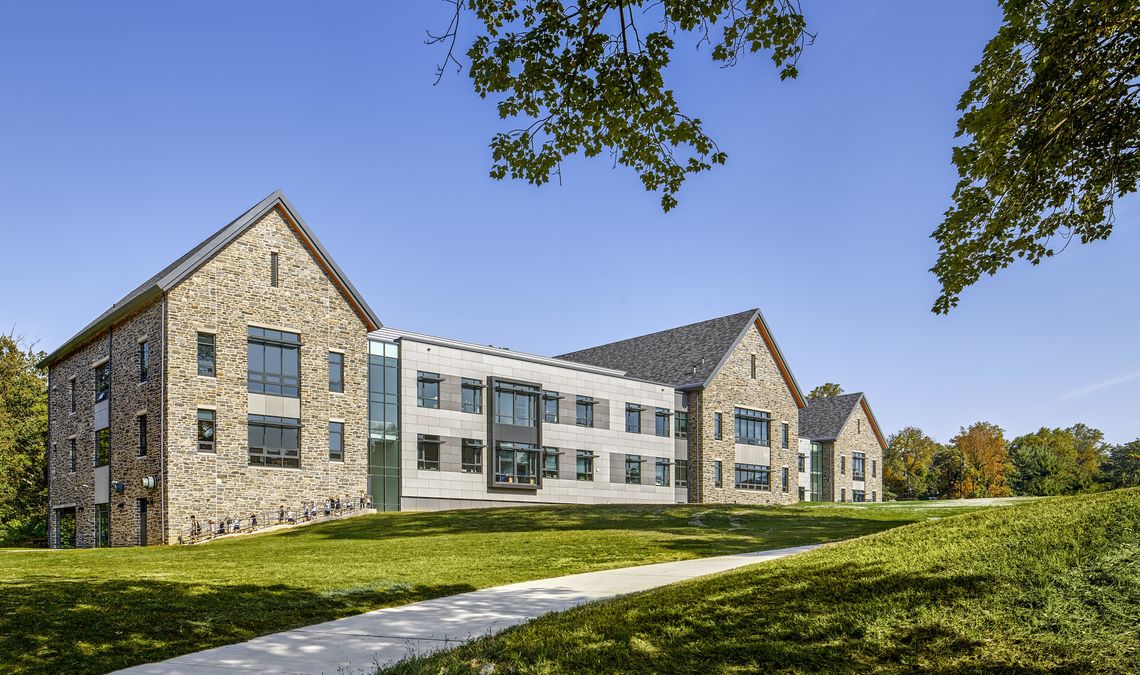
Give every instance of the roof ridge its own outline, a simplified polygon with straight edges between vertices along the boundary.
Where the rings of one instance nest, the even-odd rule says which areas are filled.
[[[685,329],[717,321],[747,314],[752,315],[759,311],[758,307],[752,309],[746,310],[691,323],[660,330],[632,337],[568,352],[564,353],[554,358],[560,358],[568,355],[616,345]]]

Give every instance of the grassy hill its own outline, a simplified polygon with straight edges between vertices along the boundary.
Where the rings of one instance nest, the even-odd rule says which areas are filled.
[[[518,672],[866,672],[870,671],[993,672],[1140,672],[1140,489],[1088,496],[1054,499],[915,524],[786,559],[550,615],[451,652],[396,666],[398,673],[474,672],[492,663],[496,674]]]
[[[0,550],[0,671],[103,672],[366,611],[512,582],[602,569],[835,540],[871,533],[959,510],[924,504],[898,509],[810,505],[782,508],[687,506],[644,506],[553,507],[375,515],[193,546],[59,551]]]

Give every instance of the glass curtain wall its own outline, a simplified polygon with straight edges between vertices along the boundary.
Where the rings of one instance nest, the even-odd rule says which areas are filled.
[[[399,511],[399,421],[398,417],[399,401],[398,378],[399,359],[398,344],[370,340],[369,347],[369,428],[368,489],[375,509],[385,511]]]

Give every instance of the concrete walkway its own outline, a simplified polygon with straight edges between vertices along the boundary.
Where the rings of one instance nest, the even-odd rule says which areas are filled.
[[[672,562],[594,572],[512,584],[385,609],[261,637],[246,642],[211,649],[121,671],[134,674],[153,673],[194,675],[233,672],[328,674],[372,673],[379,667],[390,665],[413,653],[420,655],[455,647],[472,638],[492,634],[550,612],[563,610],[591,601],[601,600],[804,552],[817,547],[812,545],[766,551]]]

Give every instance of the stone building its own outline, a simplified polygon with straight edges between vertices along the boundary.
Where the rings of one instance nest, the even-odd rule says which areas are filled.
[[[542,503],[640,503],[719,502],[787,504],[802,500],[874,500],[881,492],[881,434],[861,394],[808,406],[760,311],[753,310],[552,358],[384,327],[284,196],[276,191],[120,300],[43,361],[49,372],[49,536],[54,546],[118,546],[185,542],[194,521],[204,528],[299,509],[305,502],[365,495],[377,510],[426,509]],[[801,492],[805,471],[821,485]]]

